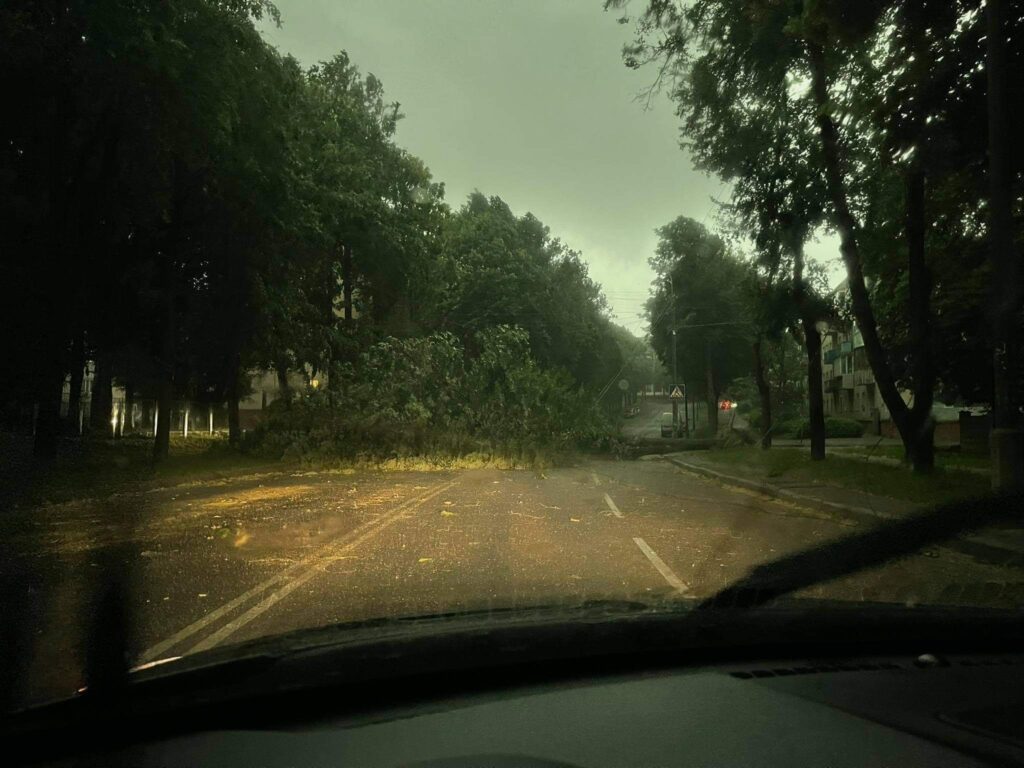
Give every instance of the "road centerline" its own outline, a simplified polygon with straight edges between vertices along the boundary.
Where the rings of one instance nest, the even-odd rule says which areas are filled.
[[[639,537],[634,537],[633,541],[670,586],[680,593],[688,592],[689,588],[669,567],[643,539]]]
[[[615,503],[612,499],[609,494],[605,493],[604,496],[604,500],[606,504],[611,511],[616,517],[621,518],[623,517],[623,515]]]
[[[376,521],[378,525],[371,527],[355,538],[345,537],[346,540],[340,540],[325,553],[321,550],[321,555],[308,565],[307,570],[294,577],[286,584],[272,592],[263,599],[188,650],[186,655],[210,649],[216,646],[279,602],[296,589],[322,572],[321,566],[330,562],[336,556],[357,546],[397,522],[408,518],[410,510],[415,509],[453,486],[454,481],[431,492],[388,514],[385,519]]]
[[[326,553],[333,553],[336,547],[351,539],[360,537],[368,529],[374,530],[374,526],[382,522],[385,528],[390,519],[399,516],[409,507],[426,501],[454,485],[454,481],[435,487],[402,502],[394,509],[376,516],[337,538],[325,544],[314,552],[282,570],[203,616],[167,638],[146,649],[139,657],[139,663],[144,664],[158,658],[165,652],[218,620],[231,613],[306,566],[314,568],[324,559]]]

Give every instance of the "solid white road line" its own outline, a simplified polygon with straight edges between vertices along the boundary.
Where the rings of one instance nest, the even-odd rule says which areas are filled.
[[[214,647],[242,627],[249,623],[300,586],[306,583],[319,571],[315,566],[297,576],[275,592],[271,592],[269,596],[235,619],[229,622],[185,652],[184,655],[188,655]]]
[[[607,505],[612,512],[616,517],[622,518],[623,516],[621,512],[618,508],[615,503],[607,493],[604,494],[604,499]]]
[[[328,562],[334,557],[357,546],[404,517],[404,510],[397,510],[375,527],[353,540],[341,543],[330,552],[322,557],[319,562],[312,564],[307,571],[299,575],[236,618],[226,624],[187,651],[188,654],[207,650],[217,645],[266,611],[304,583],[323,571],[319,566]],[[413,506],[419,506],[448,488],[455,483],[451,483],[426,497],[422,498]]]
[[[425,492],[403,502],[391,512],[379,515],[320,548],[315,552],[300,560],[212,611],[169,637],[145,650],[139,657],[139,662],[144,663],[157,659],[165,652],[246,603],[281,581],[288,578],[297,571],[311,564],[318,564],[325,551],[332,551],[336,546],[357,537],[383,520],[385,523],[393,516],[402,512],[409,507],[423,502],[452,486],[454,481],[443,486]]]
[[[688,591],[688,587],[667,565],[642,538],[636,537],[632,539],[662,576],[677,592],[684,593]]]

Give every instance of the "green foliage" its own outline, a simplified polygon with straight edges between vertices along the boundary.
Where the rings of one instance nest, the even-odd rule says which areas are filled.
[[[517,217],[502,199],[473,193],[464,206],[447,220],[443,228],[443,271],[435,325],[451,331],[472,348],[474,336],[482,329],[502,325],[517,325],[526,331],[532,356],[543,366],[566,369],[577,382],[600,389],[621,365],[621,353],[605,311],[605,303],[598,286],[591,280],[581,256],[550,235],[548,228],[530,213]]]
[[[566,373],[543,369],[531,358],[527,332],[511,326],[499,326],[477,333],[471,357],[455,336],[444,332],[413,339],[384,338],[361,353],[356,363],[337,369],[329,388],[288,403],[273,403],[269,417],[251,437],[254,449],[263,454],[307,461],[323,461],[342,458],[377,461],[412,456],[463,456],[471,454],[506,456],[527,462],[601,444],[610,428],[589,399]]]
[[[743,0],[696,0],[692,2],[606,0],[605,7],[628,8],[637,34],[623,52],[627,67],[657,64],[657,86],[666,86],[682,120],[684,143],[699,166],[732,183],[731,215],[742,237],[752,236],[760,264],[773,279],[793,265],[793,288],[800,288],[796,266],[808,235],[827,221],[844,229],[849,276],[857,285],[866,274],[868,301],[859,309],[861,327],[878,326],[880,346],[871,340],[879,380],[890,373],[903,388],[937,389],[947,399],[990,400],[990,347],[992,277],[986,257],[989,237],[987,198],[991,172],[986,133],[989,64],[986,60],[986,4],[978,0],[874,0],[858,2]],[[924,177],[924,222],[927,275],[918,266],[916,280],[931,280],[932,290],[913,312],[928,330],[912,339],[907,187],[910,179]],[[1024,15],[1019,4],[1006,4],[1006,99],[1018,104],[1024,94]],[[1024,155],[1000,158],[1012,180],[1014,200],[1021,200]],[[838,168],[830,185],[825,185],[826,145],[831,144]],[[801,314],[824,317],[824,308],[813,295],[801,305]],[[1020,135],[1024,112],[1008,110],[1009,133]],[[1013,214],[1019,244],[1024,208],[1016,204]],[[835,128],[834,141],[826,142],[821,125]],[[811,88],[816,73],[821,90]]]
[[[0,7],[0,72],[8,102],[0,128],[0,236],[14,258],[3,276],[12,300],[0,307],[0,354],[14,362],[0,373],[0,396],[6,409],[30,413],[44,391],[38,435],[55,423],[63,377],[86,359],[108,359],[115,381],[143,399],[236,401],[245,394],[247,373],[255,368],[302,372],[332,381],[330,389],[299,398],[289,414],[275,413],[261,441],[269,451],[340,455],[415,454],[438,447],[458,453],[480,443],[507,450],[562,449],[600,433],[594,403],[611,381],[640,343],[612,327],[598,286],[590,278],[581,256],[561,243],[531,214],[516,216],[500,198],[474,195],[453,215],[425,164],[394,143],[400,113],[376,77],[362,74],[344,51],[307,68],[266,44],[253,21],[279,16],[268,0],[71,0],[63,3],[15,0]]]
[[[852,419],[836,418],[825,418],[825,432],[827,438],[841,438],[862,437],[865,427],[861,422]],[[810,437],[810,422],[805,419],[790,419],[780,423],[775,431],[776,436],[800,439],[806,439]]]
[[[849,437],[859,437],[863,435],[864,431],[864,424],[858,421],[850,419],[834,418],[826,418],[825,422],[826,436],[838,438]],[[809,437],[809,426],[807,432]]]
[[[748,406],[746,413],[746,418],[751,428],[760,433],[763,429],[762,422],[762,412],[760,408],[752,407]],[[738,410],[743,414],[742,403]]]
[[[673,320],[678,371],[693,395],[714,399],[736,378],[749,372],[753,323],[742,287],[747,275],[747,267],[729,251],[723,240],[692,219],[682,216],[658,230],[659,243],[651,264],[657,274],[653,295],[646,307],[650,319],[652,343],[670,376],[673,368]],[[708,391],[709,371],[713,391]]]

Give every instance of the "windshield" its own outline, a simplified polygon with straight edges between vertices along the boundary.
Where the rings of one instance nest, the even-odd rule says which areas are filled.
[[[0,9],[0,72],[8,105],[0,124],[0,196],[4,299],[0,304],[0,569],[5,613],[1,647],[10,707],[86,692],[105,668],[135,668],[293,631],[367,620],[473,612],[498,620],[528,606],[572,610],[594,600],[619,600],[667,611],[702,605],[786,561],[801,574],[780,593],[862,606],[1019,609],[1024,599],[1024,525],[1011,515],[958,514],[904,551],[889,551],[885,532],[836,560],[830,545],[911,521],[929,509],[1023,486],[1021,248],[1024,241],[1024,154],[1011,149],[1024,123],[1024,20],[1020,4],[886,0],[867,4],[717,0],[579,0],[575,2],[188,0],[169,2],[11,0]]]

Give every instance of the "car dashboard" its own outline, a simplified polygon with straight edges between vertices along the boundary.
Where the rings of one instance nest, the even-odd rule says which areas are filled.
[[[435,696],[427,679],[414,701],[360,712],[359,691],[333,691],[342,714],[300,719],[266,713],[257,727],[235,727],[182,734],[58,763],[64,765],[183,766],[187,765],[292,766],[574,766],[584,768],[635,766],[762,766],[771,765],[872,766],[958,766],[1024,764],[1024,655],[926,655],[812,660],[778,658],[764,664],[732,664],[616,675]]]

